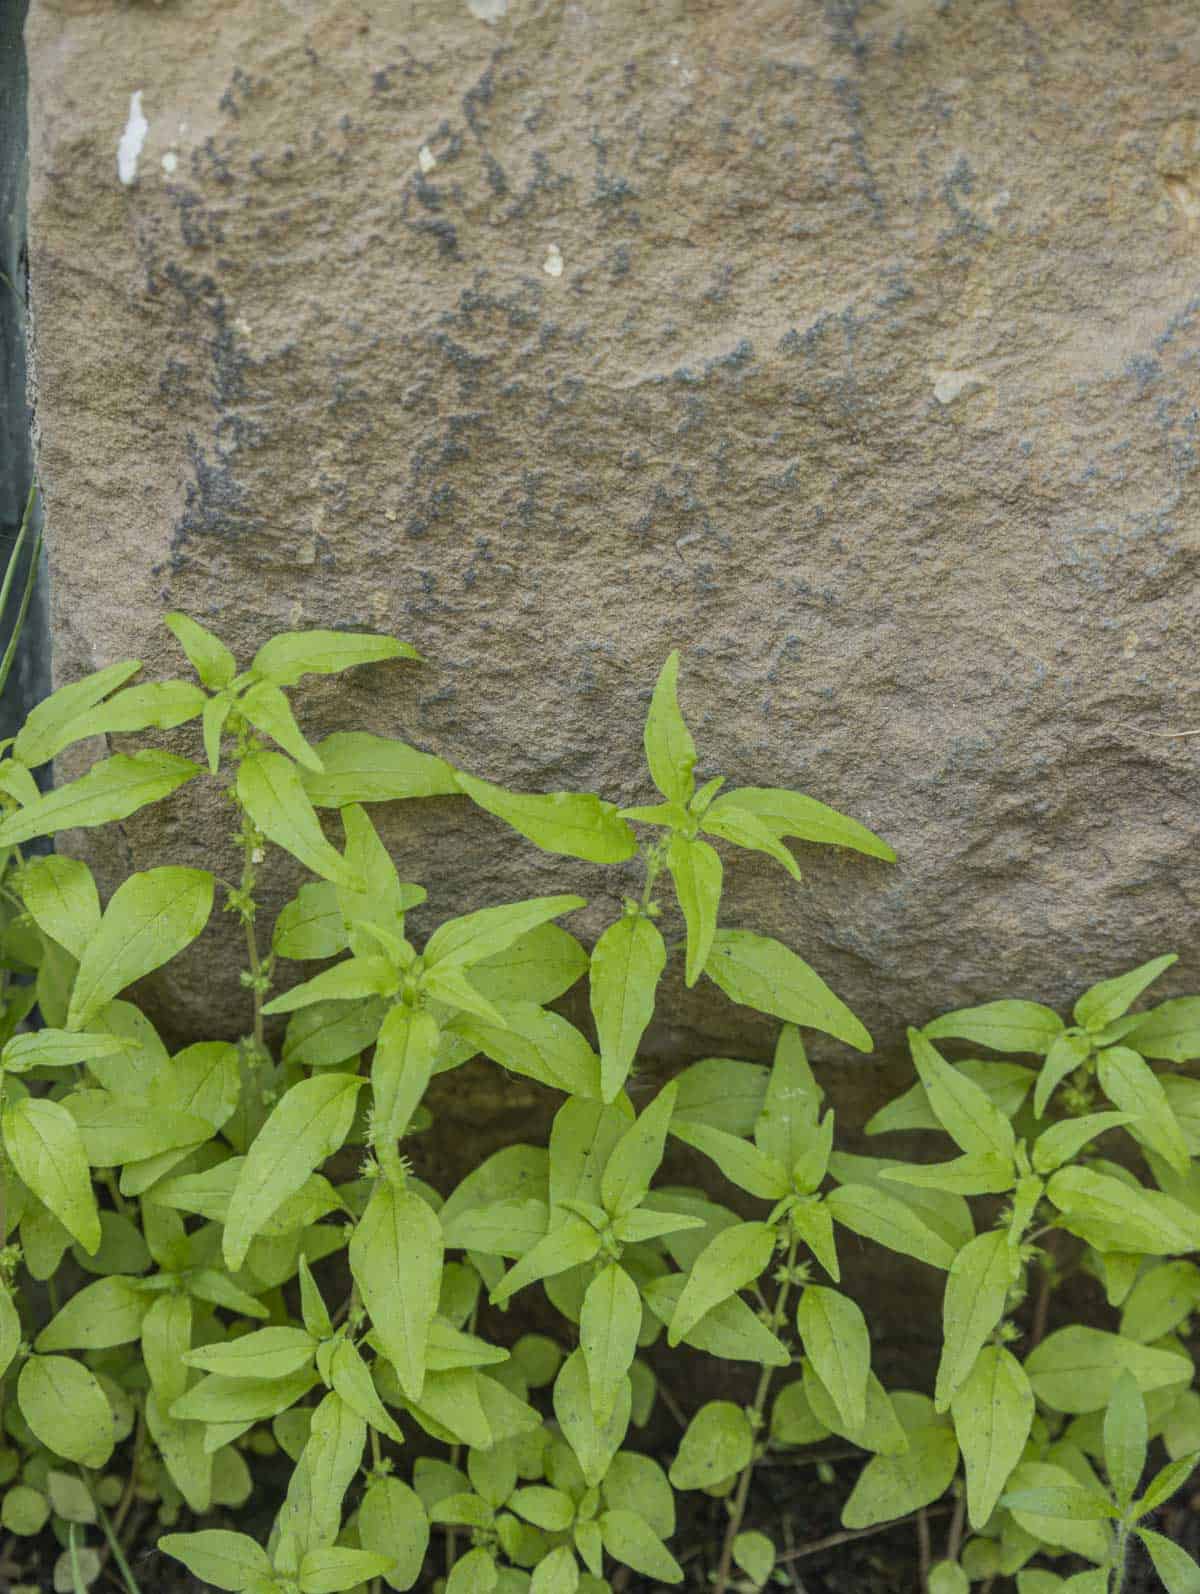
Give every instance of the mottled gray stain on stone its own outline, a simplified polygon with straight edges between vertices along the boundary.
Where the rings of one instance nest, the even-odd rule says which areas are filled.
[[[177,667],[157,620],[169,603],[217,625],[245,658],[273,628],[320,623],[370,624],[413,640],[430,662],[313,688],[300,707],[318,729],[351,722],[418,741],[492,780],[644,800],[638,720],[663,655],[676,645],[707,772],[800,787],[861,817],[896,843],[897,867],[814,852],[799,888],[755,858],[729,862],[725,922],[778,934],[811,958],[894,1054],[904,1023],[1002,992],[1066,1001],[1077,985],[1169,948],[1184,952],[1172,989],[1199,988],[1196,744],[1159,735],[1200,723],[1196,673],[1200,162],[1192,130],[1200,44],[1192,0],[1136,0],[1069,19],[1059,4],[741,1],[515,0],[493,26],[448,0],[406,14],[365,0],[206,0],[162,9],[34,0],[33,284],[39,322],[43,446],[63,678],[135,650],[158,672]],[[428,917],[580,881],[585,939],[612,917],[632,876],[552,861],[452,801],[379,813],[403,866],[432,885]],[[664,1063],[717,1050],[762,1054],[771,1027],[674,982],[649,1048]],[[206,861],[224,829],[183,792],[170,812],[126,827],[136,861]],[[209,949],[159,994],[183,1034],[240,1003],[232,943],[224,963]],[[114,147],[136,89],[150,125],[135,189],[116,183]],[[880,1067],[824,1049],[852,1119],[879,1095]],[[112,867],[101,840],[80,839],[101,870]],[[291,887],[282,870],[269,879],[273,906]]]

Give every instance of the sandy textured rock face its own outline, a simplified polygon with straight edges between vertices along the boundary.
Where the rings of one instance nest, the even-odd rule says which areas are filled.
[[[279,627],[365,624],[414,641],[430,663],[375,669],[304,700],[318,733],[343,723],[406,737],[486,777],[528,789],[591,788],[624,802],[647,799],[638,723],[662,656],[676,644],[706,773],[802,788],[861,817],[897,845],[898,867],[810,851],[803,888],[744,853],[729,869],[725,921],[778,935],[810,957],[886,1045],[939,1009],[1006,993],[1064,1001],[1081,984],[1173,947],[1186,954],[1167,989],[1194,989],[1200,877],[1195,742],[1160,739],[1200,723],[1195,661],[1200,365],[1200,43],[1193,0],[1062,7],[1058,0],[785,4],[780,0],[445,0],[413,6],[394,0],[33,0],[31,229],[41,430],[60,680],[136,652],[155,676],[176,668],[159,613],[180,606],[218,628],[244,657]],[[430,883],[432,916],[577,883],[593,904],[574,924],[587,938],[612,916],[631,876],[547,858],[453,801],[385,811],[405,872]],[[198,820],[193,793],[128,825],[122,845],[79,839],[107,874],[173,857],[204,863],[227,818]],[[650,1048],[665,1059],[767,1047],[771,1028],[675,984]],[[211,939],[159,1001],[179,1032],[241,1027],[233,933],[223,964]],[[851,1118],[879,1096],[881,1074],[854,1061],[840,1092]]]

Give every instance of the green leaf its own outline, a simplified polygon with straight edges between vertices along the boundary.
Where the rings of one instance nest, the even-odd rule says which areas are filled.
[[[1001,1503],[1013,1511],[1036,1517],[1047,1516],[1077,1522],[1108,1521],[1119,1514],[1105,1497],[1078,1486],[1065,1485],[1011,1491],[1002,1497]]]
[[[604,1101],[613,1101],[623,1087],[636,1058],[642,1036],[653,1015],[657,985],[666,962],[666,948],[657,926],[646,917],[626,915],[605,930],[593,949],[590,968],[590,1003],[598,1034],[601,1054],[601,1085]]]
[[[667,861],[687,930],[686,984],[690,987],[696,983],[709,957],[717,925],[722,886],[723,868],[720,856],[708,843],[699,838],[690,839],[678,833],[673,833],[668,844]]]
[[[951,1413],[966,1472],[969,1519],[972,1527],[979,1531],[991,1516],[999,1497],[1022,1456],[1035,1415],[1035,1399],[1027,1376],[1013,1355],[1001,1345],[984,1345],[970,1372],[951,1398]]]
[[[362,884],[343,858],[325,838],[296,766],[285,755],[265,750],[255,750],[242,761],[237,778],[237,797],[256,826],[271,841],[292,855],[317,875],[358,890]]]
[[[307,674],[331,675],[359,665],[400,658],[419,659],[420,655],[412,646],[390,637],[364,632],[344,632],[315,629],[301,632],[280,633],[268,640],[256,653],[251,666],[252,674],[280,686],[293,686]]]
[[[676,1516],[674,1495],[666,1474],[658,1464],[649,1457],[624,1450],[614,1458],[603,1484],[603,1497],[607,1507],[632,1509],[643,1517],[661,1538],[668,1539],[675,1532]]]
[[[116,1276],[100,1279],[75,1293],[56,1314],[36,1338],[36,1349],[42,1353],[74,1349],[100,1350],[136,1341],[140,1336],[143,1318],[149,1304],[148,1298],[129,1279]]]
[[[326,1394],[315,1409],[303,1451],[289,1481],[286,1497],[278,1518],[279,1538],[275,1553],[276,1567],[293,1566],[310,1552],[328,1546],[337,1537],[341,1523],[343,1498],[360,1470],[367,1435],[366,1424],[336,1392]]]
[[[455,775],[458,787],[479,807],[497,816],[544,851],[600,863],[618,863],[635,855],[638,845],[635,832],[617,814],[616,805],[589,793],[557,792],[546,794],[516,793],[457,771]]]
[[[797,1380],[778,1392],[771,1411],[770,1434],[773,1442],[785,1445],[800,1446],[818,1443],[829,1436],[830,1430],[815,1416],[801,1380]]]
[[[439,1034],[437,1023],[429,1012],[396,1005],[388,1011],[379,1032],[371,1073],[374,1104],[375,1146],[391,1146],[406,1133],[427,1087],[437,1057]]]
[[[943,1059],[920,1031],[909,1029],[908,1036],[913,1059],[935,1115],[962,1150],[969,1155],[990,1156],[1011,1161],[1015,1153],[1015,1135],[1009,1119],[992,1103],[981,1089]]]
[[[283,1326],[272,1326],[223,1342],[213,1342],[185,1354],[182,1358],[186,1365],[226,1377],[265,1380],[286,1377],[309,1366],[317,1349],[317,1342],[305,1330]]]
[[[907,1447],[907,1439],[897,1417],[892,1401],[872,1372],[868,1377],[865,1421],[860,1425],[848,1425],[810,1362],[805,1361],[803,1372],[803,1388],[814,1416],[829,1430],[840,1435],[861,1448],[888,1455],[902,1455]]]
[[[324,1073],[299,1082],[283,1094],[250,1147],[231,1200],[223,1243],[225,1264],[233,1270],[241,1267],[252,1240],[283,1201],[300,1189],[313,1171],[344,1143],[354,1118],[357,1091],[365,1081],[355,1076],[341,1073]]]
[[[602,1429],[613,1413],[635,1354],[642,1321],[642,1307],[638,1288],[625,1270],[614,1262],[605,1267],[590,1283],[584,1296],[579,1329],[579,1344],[587,1368],[594,1420]]]
[[[1138,1488],[1146,1464],[1148,1445],[1148,1424],[1145,1403],[1134,1376],[1127,1370],[1122,1370],[1115,1383],[1105,1414],[1103,1429],[1104,1460],[1108,1479],[1119,1504],[1124,1508],[1131,1502]]]
[[[491,1299],[494,1305],[503,1305],[514,1293],[532,1283],[557,1275],[591,1260],[598,1255],[601,1242],[596,1229],[582,1217],[571,1215],[548,1232],[503,1278],[491,1291]]]
[[[315,807],[344,807],[350,804],[460,794],[455,770],[442,759],[416,750],[401,741],[361,732],[336,732],[315,746],[325,772],[319,773],[305,771],[302,778],[309,797]]]
[[[801,1037],[794,1025],[788,1024],[781,1030],[760,1113],[754,1123],[754,1142],[764,1154],[779,1163],[791,1174],[800,1162],[810,1154],[817,1131],[822,1094],[809,1065]]]
[[[944,1560],[935,1564],[930,1570],[928,1581],[928,1594],[969,1594],[970,1582],[965,1571],[957,1562]]]
[[[710,1401],[693,1416],[683,1437],[669,1475],[673,1488],[686,1490],[710,1488],[741,1472],[751,1459],[754,1445],[754,1434],[746,1413],[741,1407],[727,1401]]]
[[[887,843],[856,821],[806,795],[785,789],[751,788],[737,788],[727,794],[731,803],[752,814],[782,838],[792,837],[824,845],[843,846],[893,863],[897,855]]]
[[[299,1568],[299,1586],[302,1594],[334,1594],[354,1588],[381,1574],[393,1562],[391,1555],[335,1546],[324,1546],[309,1550],[301,1560]]]
[[[351,1340],[343,1338],[336,1341],[329,1359],[328,1380],[345,1404],[366,1423],[397,1443],[403,1443],[403,1434],[386,1410],[377,1392],[370,1369]]]
[[[1037,1117],[1044,1115],[1052,1094],[1062,1080],[1082,1066],[1090,1056],[1092,1047],[1090,1037],[1065,1032],[1058,1037],[1052,1045],[1037,1079],[1034,1096],[1034,1110]]]
[[[4,1047],[0,1059],[4,1070],[10,1074],[20,1074],[33,1068],[66,1067],[120,1055],[125,1049],[120,1038],[102,1033],[80,1033],[48,1028],[23,1032],[13,1037]]]
[[[273,1417],[302,1399],[318,1382],[316,1373],[308,1368],[286,1376],[267,1379],[233,1378],[216,1374],[207,1374],[171,1406],[170,1415],[177,1420],[206,1422],[212,1424],[248,1424]]]
[[[528,899],[515,903],[480,910],[445,922],[433,934],[425,946],[424,961],[426,968],[447,967],[465,969],[506,949],[528,932],[549,920],[585,906],[584,899],[569,894]]]
[[[675,1121],[670,1132],[677,1138],[710,1158],[730,1181],[750,1194],[765,1200],[778,1200],[791,1191],[791,1181],[783,1165],[767,1156],[740,1137],[702,1123],[690,1123],[686,1121]]]
[[[115,891],[83,955],[72,992],[66,1027],[81,1030],[113,998],[128,986],[164,964],[196,939],[207,923],[212,909],[214,881],[209,871],[166,866],[132,875]]]
[[[582,1352],[577,1350],[566,1358],[555,1382],[553,1393],[554,1415],[589,1485],[598,1485],[604,1477],[627,1432],[632,1404],[631,1390],[628,1382],[623,1386],[609,1421],[602,1426],[596,1424],[592,1408],[590,1385]]]
[[[238,699],[236,706],[241,715],[255,728],[275,741],[280,748],[304,768],[320,773],[323,767],[319,757],[300,731],[287,697],[279,687],[264,680],[252,686]]]
[[[351,1239],[349,1253],[351,1270],[381,1346],[394,1367],[404,1393],[411,1400],[420,1401],[425,1383],[425,1357],[429,1328],[437,1309],[443,1258],[441,1222],[426,1202],[410,1189],[398,1189],[382,1178],[375,1188]]]
[[[1027,1512],[1019,1505],[1012,1509],[1016,1525],[1029,1535],[1035,1545],[1047,1545],[1060,1549],[1068,1549],[1095,1562],[1107,1561],[1112,1541],[1111,1531],[1103,1520],[1058,1517],[1036,1512]],[[1086,1495],[1090,1492],[1080,1486],[1078,1479],[1063,1466],[1048,1463],[1023,1461],[1013,1474],[1009,1493],[1015,1494],[1027,1491],[1053,1491],[1057,1494],[1066,1489]],[[1100,1594],[1106,1585],[1101,1583]],[[1042,1502],[1049,1503],[1043,1495]]]
[[[450,1028],[489,1058],[508,1070],[574,1096],[598,1101],[600,1093],[599,1060],[581,1033],[566,1019],[529,1001],[504,1001],[498,1010],[504,1027],[487,1024],[463,1014],[456,1015]],[[476,969],[471,970],[471,985],[476,985]]]
[[[718,930],[704,972],[735,1002],[800,1025],[821,1030],[866,1053],[874,1049],[867,1030],[808,964],[778,941],[742,930]]]
[[[1176,1062],[1190,1061],[1200,1057],[1200,997],[1194,996],[1168,1000],[1146,1014],[1139,1015],[1136,1023],[1124,1038],[1144,1057]]]
[[[792,855],[778,838],[773,830],[749,811],[739,807],[732,795],[726,795],[713,802],[703,815],[701,827],[704,832],[717,836],[745,849],[762,852],[779,862],[796,881],[801,879],[800,871]]]
[[[543,1529],[548,1532],[564,1532],[570,1527],[575,1515],[575,1504],[571,1497],[558,1489],[541,1486],[518,1488],[509,1500],[509,1508],[523,1520]]]
[[[0,846],[10,846],[70,828],[91,828],[126,818],[147,805],[162,799],[201,772],[199,764],[158,751],[144,751],[129,755],[118,755],[99,761],[81,778],[57,788],[0,822]]]
[[[1178,1328],[1200,1304],[1200,1268],[1194,1263],[1184,1260],[1161,1263],[1152,1267],[1139,1278],[1123,1303],[1120,1332],[1123,1336],[1145,1344],[1158,1340]]]
[[[384,956],[366,955],[348,959],[326,970],[268,1002],[262,1011],[269,1015],[290,1012],[329,1001],[358,1001],[375,995],[387,997],[395,994],[399,984],[399,977],[392,963]],[[376,1023],[368,1038],[373,1039],[380,1026]]]
[[[1135,1251],[1155,1256],[1189,1252],[1200,1247],[1200,1217],[1178,1200],[1082,1167],[1070,1166],[1058,1170],[1047,1183],[1046,1195],[1062,1214],[1061,1225],[1103,1250]]]
[[[990,1060],[968,1059],[954,1064],[955,1071],[977,1086],[1006,1118],[1012,1119],[1021,1107],[1038,1077],[1034,1070],[1020,1064]],[[924,1085],[920,1081],[876,1112],[866,1125],[866,1132],[872,1135],[892,1131],[921,1129],[942,1130],[943,1126],[931,1107]]]
[[[775,1546],[766,1534],[756,1531],[741,1532],[735,1537],[732,1548],[734,1562],[747,1576],[754,1585],[760,1588],[765,1585],[775,1565],[776,1555]]]
[[[925,1025],[922,1032],[927,1039],[953,1038],[971,1041],[1001,1052],[1046,1054],[1064,1029],[1063,1021],[1052,1009],[1034,1002],[1015,1000],[1001,1000],[945,1014]]]
[[[141,1332],[143,1357],[153,1392],[164,1411],[185,1393],[188,1381],[188,1372],[183,1359],[190,1348],[193,1322],[193,1303],[187,1295],[162,1293],[154,1299],[144,1317]]]
[[[825,1199],[825,1206],[835,1221],[855,1232],[901,1254],[910,1256],[944,1270],[949,1269],[955,1258],[955,1249],[939,1234],[928,1226],[917,1212],[903,1200],[869,1185],[848,1183],[830,1192]]]
[[[761,1065],[725,1058],[704,1058],[684,1069],[675,1079],[677,1094],[674,1118],[679,1122],[702,1123],[742,1137],[752,1134],[763,1108],[769,1077],[769,1070]],[[799,1036],[794,1026],[786,1025],[781,1032],[777,1056],[786,1036]]]
[[[1012,1160],[998,1155],[971,1155],[961,1156],[945,1163],[903,1165],[898,1163],[883,1170],[879,1177],[886,1183],[956,1195],[1000,1194],[1011,1190],[1017,1181]]]
[[[55,691],[31,710],[13,744],[13,759],[31,770],[50,760],[69,744],[71,737],[64,734],[79,716],[121,685],[141,668],[140,660],[119,662],[92,673]]]
[[[677,683],[680,661],[679,651],[672,651],[662,667],[653,694],[644,729],[644,745],[648,768],[655,785],[669,801],[687,804],[695,789],[693,771],[696,760],[695,744],[680,712],[677,697]]]
[[[1009,1291],[1016,1277],[1015,1259],[1004,1230],[992,1230],[977,1236],[960,1251],[949,1271],[943,1307],[943,1348],[938,1370],[935,1397],[937,1411],[946,1411],[954,1394],[968,1379],[981,1349],[1003,1317]]]
[[[1038,1400],[1053,1410],[1075,1414],[1099,1410],[1107,1405],[1122,1369],[1129,1369],[1143,1394],[1177,1383],[1187,1385],[1193,1373],[1190,1360],[1174,1352],[1140,1345],[1118,1335],[1077,1324],[1052,1332],[1026,1357],[1025,1368]]]
[[[810,1284],[805,1289],[797,1308],[796,1323],[805,1354],[847,1425],[858,1428],[865,1421],[868,1377],[870,1373],[870,1337],[862,1312],[854,1302],[836,1290]]]
[[[380,1573],[390,1589],[401,1591],[411,1589],[419,1578],[428,1547],[430,1533],[428,1516],[419,1496],[406,1484],[396,1477],[372,1476],[363,1496],[358,1515],[359,1540],[363,1548],[389,1557],[389,1565]]]
[[[1200,1567],[1180,1545],[1160,1534],[1149,1529],[1139,1528],[1136,1533],[1145,1546],[1167,1594],[1200,1594]]]
[[[194,619],[177,610],[164,615],[164,623],[176,638],[203,685],[215,692],[227,686],[233,681],[236,672],[236,661],[231,651],[211,632]]]
[[[19,1177],[89,1254],[97,1250],[101,1237],[99,1217],[83,1140],[75,1121],[63,1105],[45,1098],[27,1097],[4,1109],[2,1120],[4,1146]]]
[[[789,1365],[790,1356],[785,1346],[761,1320],[750,1306],[737,1295],[730,1295],[706,1312],[681,1336],[682,1342],[724,1360],[748,1361],[762,1366],[781,1367]],[[643,1283],[642,1293],[645,1303],[662,1323],[671,1324],[685,1282],[682,1274],[672,1274]]]
[[[443,1210],[444,1242],[447,1247],[481,1252],[486,1255],[515,1258],[523,1257],[547,1235],[548,1210],[545,1202],[537,1200],[497,1201],[484,1206],[462,1210],[447,1221]]]
[[[1179,1458],[1169,1463],[1156,1474],[1140,1500],[1135,1503],[1134,1510],[1138,1517],[1147,1516],[1168,1500],[1180,1489],[1200,1464],[1200,1450]]]
[[[22,1342],[23,1334],[20,1318],[12,1296],[6,1291],[1,1291],[0,1296],[0,1376],[7,1372],[17,1354]]]
[[[1134,1118],[1128,1130],[1133,1136],[1163,1157],[1175,1171],[1186,1174],[1190,1163],[1188,1145],[1158,1078],[1137,1052],[1126,1046],[1113,1046],[1100,1051],[1097,1061],[1097,1078],[1101,1088],[1115,1107]]]
[[[558,925],[546,923],[527,932],[506,948],[472,965],[470,973],[471,982],[484,996],[495,1003],[526,1003],[541,1004],[551,1001],[572,987],[588,968],[588,956],[576,939]]]
[[[143,684],[128,688],[83,713],[63,728],[60,738],[63,746],[94,736],[135,732],[151,728],[170,729],[199,716],[207,700],[205,693],[198,687],[186,682],[169,681]]]
[[[182,1562],[199,1580],[222,1590],[238,1592],[246,1589],[255,1579],[270,1580],[272,1576],[271,1563],[265,1551],[248,1535],[224,1530],[211,1529],[185,1534],[168,1534],[158,1539],[156,1548]]]
[[[613,1558],[656,1582],[674,1583],[683,1582],[684,1572],[665,1546],[642,1516],[628,1509],[610,1509],[601,1514],[598,1521],[604,1547]]]
[[[758,1278],[772,1258],[776,1242],[775,1232],[767,1223],[739,1223],[716,1235],[696,1260],[684,1286],[668,1329],[668,1345],[675,1347],[708,1312]]]
[[[31,861],[20,872],[17,883],[24,905],[40,929],[78,959],[82,957],[88,943],[98,930],[101,919],[100,899],[92,873],[86,864],[78,860],[53,855]]]
[[[1093,1033],[1100,1031],[1124,1014],[1131,1005],[1146,988],[1178,960],[1177,954],[1169,954],[1146,963],[1127,973],[1094,985],[1075,1003],[1074,1014],[1076,1023]]]
[[[1047,1174],[1072,1161],[1086,1144],[1111,1129],[1129,1122],[1129,1114],[1121,1112],[1103,1112],[1062,1120],[1052,1125],[1038,1137],[1033,1147],[1032,1158],[1033,1167],[1040,1173]]]
[[[676,1099],[675,1086],[669,1083],[616,1142],[606,1162],[601,1179],[600,1198],[605,1211],[615,1218],[621,1218],[632,1212],[647,1194],[652,1179],[662,1160],[666,1136]]]
[[[79,1361],[60,1355],[30,1356],[22,1365],[17,1384],[17,1397],[20,1411],[36,1438],[53,1453],[92,1469],[103,1467],[111,1455],[114,1442],[114,1415],[95,1375]]]
[[[445,1586],[445,1594],[490,1594],[500,1586],[498,1570],[490,1551],[483,1548],[473,1548],[456,1561]]]
[[[337,887],[331,882],[322,880],[304,884],[296,896],[281,911],[276,920],[272,936],[272,949],[277,956],[294,960],[323,959],[333,957],[349,948],[349,937],[338,901]]]
[[[821,1198],[811,1196],[797,1202],[791,1211],[791,1222],[795,1230],[833,1281],[838,1282],[840,1278],[832,1218]]]
[[[958,1448],[952,1428],[945,1420],[938,1420],[927,1397],[902,1390],[892,1397],[893,1405],[905,1431],[909,1447],[902,1456],[877,1455],[865,1465],[844,1508],[841,1519],[847,1528],[858,1529],[908,1514],[937,1500],[947,1490],[957,1470]]]

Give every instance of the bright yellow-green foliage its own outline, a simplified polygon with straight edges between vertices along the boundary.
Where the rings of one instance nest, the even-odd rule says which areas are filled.
[[[152,1502],[165,1533],[158,1545],[211,1586],[247,1594],[409,1590],[448,1570],[446,1594],[600,1594],[617,1564],[659,1585],[686,1577],[670,1548],[679,1489],[727,1497],[728,1531],[695,1586],[758,1588],[779,1574],[770,1537],[745,1528],[754,1467],[764,1451],[846,1440],[865,1456],[843,1518],[852,1529],[912,1514],[953,1490],[958,1503],[931,1594],[960,1594],[974,1581],[1016,1576],[1022,1594],[1119,1590],[1130,1536],[1139,1535],[1170,1593],[1197,1588],[1200,1568],[1143,1522],[1189,1475],[1200,1447],[1200,1397],[1182,1334],[1200,1299],[1200,1082],[1163,1065],[1200,1058],[1200,997],[1129,1012],[1170,957],[1091,988],[1067,1023],[1044,1005],[1007,999],[944,1015],[909,1035],[918,1083],[875,1116],[868,1132],[932,1131],[954,1154],[921,1162],[841,1152],[801,1035],[807,1029],[870,1052],[866,1028],[792,948],[721,920],[722,875],[732,848],[760,851],[799,878],[789,839],[893,859],[891,848],[857,822],[800,793],[696,779],[697,751],[678,704],[678,654],[663,666],[645,725],[645,756],[660,802],[621,810],[595,794],[509,792],[395,740],[345,730],[311,745],[287,695],[304,677],[417,656],[385,636],[311,631],[269,639],[244,673],[220,639],[178,613],[166,618],[199,680],[131,684],[138,664],[114,664],[42,702],[0,759],[3,858],[0,1219],[1,1523],[12,1535],[59,1531],[66,1584],[94,1581],[104,1549],[137,1594],[120,1535],[133,1499]],[[586,903],[570,891],[472,911],[413,938],[407,922],[426,890],[400,879],[368,811],[375,804],[460,794],[551,854],[642,870],[642,883],[588,953],[565,925]],[[130,876],[103,905],[88,866],[59,854],[24,858],[29,840],[122,819],[194,781],[239,814],[240,881],[170,864]],[[560,1096],[548,1146],[508,1146],[443,1193],[414,1177],[405,1142],[438,1129],[424,1100],[432,1078],[480,1055]],[[932,1391],[886,1391],[872,1371],[869,1318],[840,1284],[839,1229],[946,1274],[941,1357]],[[125,991],[207,933],[218,886],[245,933],[246,1036],[169,1051]],[[679,955],[688,986],[707,976],[730,1000],[780,1021],[773,1060],[700,1059],[636,1110],[629,1092],[666,964]],[[691,1412],[668,1471],[636,1446],[656,1403],[653,1349],[697,1364],[678,1388],[705,1381],[705,1357],[745,1364],[754,1391]],[[85,737],[184,728],[204,761],[157,749],[118,753],[44,795],[32,771]],[[293,1467],[267,1543],[202,1521],[250,1500],[257,1458],[282,1451]],[[562,1320],[558,1336],[483,1337],[479,1311],[537,1285]],[[1118,1326],[1046,1326],[1054,1284],[1079,1267],[1101,1280]],[[702,1190],[655,1184],[672,1137],[703,1155],[739,1194],[737,1212]],[[262,942],[256,883],[272,847],[310,874]],[[587,1035],[549,1006],[586,975],[594,1030]],[[1067,1580],[1034,1563],[1072,1552],[1096,1567]],[[1170,1462],[1141,1493],[1150,1443],[1163,1440]],[[1011,1056],[946,1059],[941,1042]],[[446,1448],[408,1463],[406,1435]]]

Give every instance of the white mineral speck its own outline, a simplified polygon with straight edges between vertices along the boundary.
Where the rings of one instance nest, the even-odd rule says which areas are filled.
[[[468,10],[478,19],[492,25],[500,21],[508,12],[508,0],[467,0]]]
[[[123,185],[130,186],[136,182],[138,162],[149,129],[149,125],[142,111],[142,90],[132,93],[127,123],[118,144],[117,157],[118,176]]]
[[[543,271],[551,277],[557,278],[562,275],[564,266],[563,258],[557,244],[553,243],[549,245],[542,267]]]
[[[175,151],[169,150],[162,157],[161,163],[163,170],[169,175],[174,174],[178,166],[178,157]]]
[[[435,156],[427,145],[422,145],[418,152],[418,162],[421,172],[426,174],[433,170],[437,164]]]

